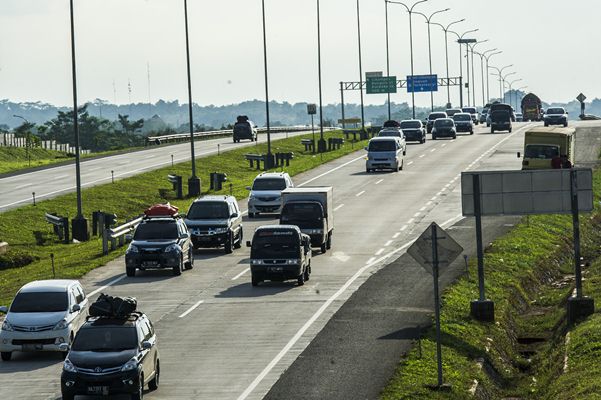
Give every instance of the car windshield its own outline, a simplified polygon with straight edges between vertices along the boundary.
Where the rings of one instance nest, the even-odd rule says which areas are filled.
[[[441,118],[445,118],[447,117],[446,113],[431,113],[428,118],[430,121],[435,120]]]
[[[286,181],[282,178],[262,178],[260,179],[255,179],[253,185],[252,190],[274,191],[280,191],[286,189]]]
[[[371,152],[385,152],[396,151],[396,141],[392,140],[378,140],[376,141],[370,141],[369,144],[368,151]]]
[[[462,114],[458,114],[453,116],[454,121],[471,121],[471,116],[469,115]]]
[[[435,121],[435,126],[438,127],[452,127],[454,123],[453,124],[453,120],[449,119],[440,119]]]
[[[136,349],[138,345],[137,330],[132,326],[119,327],[107,326],[97,326],[99,327],[80,329],[76,336],[72,348],[73,351],[111,352],[121,351],[125,350]]]
[[[293,231],[285,231],[281,230],[275,231],[270,231],[266,230],[257,232],[252,242],[251,254],[251,258],[259,259],[268,258],[298,258],[299,254],[299,243],[298,234]]]
[[[466,113],[474,114],[476,113],[476,109],[474,108],[463,108],[462,111]]]
[[[421,128],[421,122],[419,121],[405,121],[401,122],[401,128],[404,129],[417,129]]]
[[[525,149],[525,158],[547,159],[551,159],[559,156],[559,147],[551,145],[527,145]]]
[[[564,110],[561,108],[550,108],[547,110],[547,114],[564,114]]]
[[[157,240],[178,239],[178,231],[176,222],[173,220],[169,220],[161,221],[157,220],[140,224],[137,228],[134,235],[134,240]]]
[[[226,219],[230,216],[229,212],[229,208],[227,202],[223,201],[204,201],[200,202],[196,202],[192,204],[188,212],[187,217],[189,219]]]
[[[23,292],[18,294],[17,295],[11,305],[10,312],[17,313],[57,312],[68,310],[68,298],[66,292]]]
[[[401,137],[401,133],[397,130],[383,130],[385,131],[380,131],[378,135],[380,137]]]
[[[288,225],[295,225],[302,229],[315,228],[323,216],[323,209],[321,205],[316,203],[289,203],[284,206],[281,216],[281,223]]]

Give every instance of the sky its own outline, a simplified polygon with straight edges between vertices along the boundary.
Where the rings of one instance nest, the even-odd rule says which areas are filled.
[[[499,67],[514,64],[504,72],[516,72],[507,80],[520,79],[513,88],[525,86],[545,101],[568,102],[582,92],[590,99],[601,96],[601,53],[597,50],[601,39],[598,18],[601,13],[601,2],[590,0],[561,1],[557,0],[429,0],[414,8],[427,14],[450,7],[432,19],[443,24],[466,18],[451,29],[461,33],[471,29],[480,29],[467,37],[489,41],[476,46],[477,51],[497,48],[504,52],[490,58],[490,64]],[[187,92],[183,0],[74,0],[79,101],[83,103],[99,98],[118,104],[164,100],[187,102]],[[193,101],[201,105],[220,105],[265,98],[261,12],[261,0],[188,0]],[[72,105],[69,0],[0,0],[0,99],[50,103],[56,105]],[[291,102],[318,102],[316,0],[265,0],[266,10],[270,100]],[[359,81],[356,0],[321,0],[323,104],[340,102],[339,81]],[[361,38],[363,71],[386,71],[385,0],[359,0],[361,9]],[[391,75],[401,78],[410,74],[409,17],[402,5],[389,4],[389,42]],[[421,15],[413,15],[414,70],[416,75],[429,73],[427,24]],[[446,77],[444,34],[439,27],[431,25],[433,73]],[[448,36],[450,76],[459,76],[459,48],[452,33]],[[480,61],[476,55],[476,102],[482,104]],[[386,95],[365,95],[365,104],[383,104]],[[391,96],[394,102],[411,102],[411,97],[404,90]],[[416,106],[430,105],[430,94],[417,94]],[[434,95],[435,104],[446,104],[446,87]],[[359,91],[345,93],[345,101],[359,103]],[[499,83],[490,76],[490,94],[498,97]],[[451,101],[457,102],[459,88],[451,88]]]

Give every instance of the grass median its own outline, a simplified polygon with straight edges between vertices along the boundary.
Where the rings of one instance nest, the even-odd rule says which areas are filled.
[[[597,393],[601,374],[601,320],[597,313],[573,329],[566,352],[565,336],[572,328],[566,324],[566,303],[574,288],[572,225],[570,216],[547,215],[526,218],[509,233],[491,244],[485,253],[486,287],[487,297],[495,301],[495,324],[480,323],[469,317],[470,301],[478,298],[477,269],[475,262],[470,263],[469,274],[462,277],[445,290],[442,297],[441,324],[444,381],[451,384],[451,391],[437,391],[427,387],[437,382],[435,329],[428,329],[421,341],[421,351],[417,346],[402,358],[396,373],[382,393],[381,399],[494,399],[509,398],[532,399],[570,399],[591,398],[590,394]],[[601,211],[597,208],[593,213],[581,215],[581,236],[582,253],[586,260],[594,260],[584,273],[584,292],[601,302],[601,250]],[[594,171],[595,204],[599,201],[601,193],[601,171]]]
[[[70,193],[56,198],[39,202],[37,206],[29,205],[0,214],[0,241],[8,242],[11,250],[8,255],[0,256],[0,304],[7,304],[19,288],[28,281],[53,278],[50,255],[54,254],[56,278],[78,278],[93,269],[101,266],[123,254],[124,248],[112,252],[107,256],[101,255],[101,240],[96,237],[85,243],[63,244],[51,233],[51,226],[45,222],[44,213],[49,212],[72,218],[76,215],[76,193]],[[186,211],[193,199],[178,200],[160,197],[159,189],[170,189],[171,185],[167,180],[167,174],[181,175],[186,182],[192,168],[189,161],[116,181],[112,184],[101,185],[82,190],[83,213],[90,219],[92,212],[98,210],[117,214],[120,223],[141,214],[149,205],[168,201]],[[246,153],[266,153],[268,147],[264,141],[255,146],[239,148],[216,155],[197,159],[198,174],[202,181],[203,194],[209,193],[209,172],[223,172],[228,175],[222,191],[210,193],[233,194],[238,199],[248,197],[246,188],[260,171],[250,167],[244,157]],[[272,141],[272,152],[295,152],[290,166],[276,169],[284,170],[293,176],[312,169],[322,164],[351,153],[365,146],[366,141],[344,144],[340,149],[321,154],[315,154],[306,151],[300,141],[304,138],[311,138],[311,134]],[[33,231],[43,232],[47,240],[44,245],[36,245]],[[324,133],[325,138],[342,136],[339,131]],[[33,260],[25,266],[17,265]],[[7,264],[15,267],[6,268]]]

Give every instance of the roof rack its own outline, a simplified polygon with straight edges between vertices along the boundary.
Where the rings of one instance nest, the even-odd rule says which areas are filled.
[[[136,320],[145,315],[141,312],[139,311],[135,311],[133,312],[123,316],[111,315],[93,316],[89,315],[86,317],[86,321],[95,320],[128,320],[133,319],[131,320]]]

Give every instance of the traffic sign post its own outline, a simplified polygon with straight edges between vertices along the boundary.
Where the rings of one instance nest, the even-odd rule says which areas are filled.
[[[314,120],[314,116],[317,112],[317,108],[316,104],[307,104],[307,111],[309,115],[311,115],[312,134],[313,146],[312,144],[313,153],[315,153],[315,137]]]
[[[396,76],[385,77],[369,76],[366,79],[366,94],[376,94],[397,93],[397,81]]]
[[[441,345],[440,318],[439,279],[439,270],[449,266],[464,249],[439,226],[433,222],[412,245],[408,248],[407,253],[411,256],[427,271],[432,274],[434,286],[435,317],[437,350],[437,361],[438,377],[437,388],[449,387],[443,384],[442,357]]]
[[[426,92],[434,92],[438,91],[438,79],[437,75],[418,75],[414,76],[407,76],[407,93]]]
[[[580,93],[577,97],[576,99],[581,103],[581,116],[584,116],[585,114],[585,105],[584,101],[585,101],[587,97],[582,93]]]

